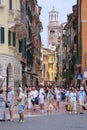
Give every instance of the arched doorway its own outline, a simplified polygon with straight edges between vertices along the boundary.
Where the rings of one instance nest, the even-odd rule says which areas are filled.
[[[13,84],[12,81],[13,83],[12,77],[13,79],[12,67],[13,66],[9,63],[7,67],[6,74],[7,74],[6,83],[6,89],[8,92],[8,86]]]

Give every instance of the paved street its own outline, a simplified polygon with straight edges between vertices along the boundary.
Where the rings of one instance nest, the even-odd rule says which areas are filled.
[[[75,115],[75,114],[64,113],[50,114],[52,115],[48,114],[49,115],[45,114],[44,114],[36,116],[27,117],[25,118],[25,122],[23,123],[18,123],[18,119],[15,119],[14,122],[4,121],[6,122],[0,122],[0,130],[20,130],[18,129],[22,130],[26,129],[27,130],[87,130],[87,112],[84,112],[86,113],[81,115],[79,114]]]

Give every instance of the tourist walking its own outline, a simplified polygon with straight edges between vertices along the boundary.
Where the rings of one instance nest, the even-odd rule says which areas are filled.
[[[86,94],[84,90],[84,88],[85,87],[81,86],[79,91],[78,94],[78,99],[80,107],[80,114],[83,114],[83,106],[86,101]]]
[[[44,111],[44,107],[45,97],[45,92],[43,87],[45,87],[41,85],[40,87],[39,94],[39,100],[40,110],[43,114]]]
[[[74,87],[72,87],[69,95],[70,108],[70,114],[72,112],[77,113],[77,95],[76,91]]]
[[[17,89],[18,97],[17,99],[18,103],[18,110],[19,118],[19,122],[24,122],[24,113],[25,101],[26,97],[24,93],[22,92],[21,88],[19,88]]]
[[[10,121],[13,121],[13,113],[14,101],[14,91],[13,91],[11,86],[8,86],[7,99],[8,109],[9,111]]]
[[[32,95],[32,91],[31,87],[28,87],[28,110],[29,112],[32,108],[32,101],[31,103]]]
[[[55,112],[58,112],[60,108],[61,95],[61,91],[60,88],[55,87],[55,91],[56,101],[56,108]]]

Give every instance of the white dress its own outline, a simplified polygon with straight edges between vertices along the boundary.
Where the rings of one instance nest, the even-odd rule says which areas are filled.
[[[28,95],[29,95],[28,100],[28,109],[31,109],[32,108],[32,104],[31,100],[32,96],[32,92],[29,92]]]

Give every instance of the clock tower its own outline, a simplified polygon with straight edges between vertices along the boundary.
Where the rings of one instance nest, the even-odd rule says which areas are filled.
[[[58,12],[54,10],[54,9],[53,7],[52,11],[49,12],[49,19],[48,32],[48,48],[54,50],[55,50],[56,44],[58,44],[58,37],[59,33],[58,24]]]

